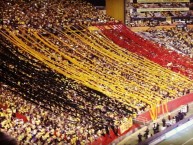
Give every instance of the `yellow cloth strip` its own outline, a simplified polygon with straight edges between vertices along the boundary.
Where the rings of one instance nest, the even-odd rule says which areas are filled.
[[[146,59],[123,49],[113,43],[100,32],[95,33],[87,31],[84,27],[84,32],[79,30],[73,31],[67,27],[65,31],[69,33],[62,32],[58,30],[58,36],[55,35],[48,32],[49,36],[44,36],[40,34],[46,30],[35,30],[29,31],[23,28],[19,28],[20,33],[16,33],[11,28],[7,28],[6,31],[0,31],[0,33],[23,51],[33,56],[54,70],[66,76],[75,80],[79,83],[81,83],[88,87],[106,94],[106,95],[132,107],[138,109],[138,104],[145,103],[151,106],[150,114],[152,119],[156,119],[159,111],[161,111],[155,107],[164,101],[163,92],[169,92],[171,96],[178,97],[178,90],[184,87],[191,88],[192,86],[192,81],[181,75],[161,67],[158,65]],[[155,86],[159,86],[159,91],[151,91]],[[87,56],[96,56],[98,59],[92,59]],[[108,67],[103,67],[103,60],[107,66]],[[72,47],[79,46],[75,49]]]

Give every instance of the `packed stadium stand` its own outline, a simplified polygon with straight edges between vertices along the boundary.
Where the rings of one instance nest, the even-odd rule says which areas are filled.
[[[167,29],[161,29],[157,30],[153,28],[148,30],[144,32],[139,32],[140,35],[145,38],[149,40],[157,42],[157,43],[166,48],[171,49],[178,52],[182,54],[189,55],[192,59],[193,52],[192,47],[193,49],[193,40],[192,42],[193,34],[192,29],[190,28],[185,27],[181,28],[173,27],[175,28]],[[181,41],[176,41],[176,40],[180,40]]]
[[[192,16],[193,12],[191,7],[192,3],[188,0],[172,0],[174,1],[168,0],[135,0],[126,0],[126,23],[127,25],[132,27],[141,26],[147,26],[166,25],[170,25],[180,21],[184,21],[191,24],[193,23],[192,18]]]
[[[157,107],[163,106],[162,113],[168,113],[168,103],[189,94],[193,91],[192,75],[193,69],[193,61],[191,57],[192,51],[192,42],[188,41],[192,38],[192,29],[188,28],[181,34],[181,30],[175,29],[158,31],[150,29],[138,34],[130,30],[127,26],[111,17],[102,13],[90,4],[82,0],[6,0],[1,3],[2,13],[1,13],[0,38],[0,130],[17,139],[18,144],[62,144],[90,145],[99,144],[108,144],[131,129],[137,127],[132,121],[144,113],[149,113],[149,119],[156,120],[160,112]],[[166,39],[170,39],[171,45],[164,41]],[[174,39],[179,39],[181,42],[175,43]],[[160,39],[158,33],[162,33],[162,39]],[[150,42],[157,39],[161,40],[158,42]],[[173,110],[169,106],[169,111]],[[175,104],[180,105],[179,101]],[[177,31],[178,35],[174,36]]]

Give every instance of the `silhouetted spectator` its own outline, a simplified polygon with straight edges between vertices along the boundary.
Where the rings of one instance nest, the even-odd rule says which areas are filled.
[[[171,115],[169,113],[168,118],[169,122],[171,119]]]
[[[156,127],[153,127],[153,133],[156,134]]]
[[[164,128],[166,125],[166,121],[164,117],[162,120],[162,124]]]
[[[2,132],[0,132],[0,145],[17,145],[17,141],[13,138],[12,138],[4,133]]]
[[[179,119],[180,120],[182,120],[184,117],[183,113],[181,111],[178,113]]]
[[[187,114],[189,111],[189,105],[187,103]]]
[[[149,130],[148,127],[145,131],[144,137],[146,138],[144,139],[147,139],[149,134]]]
[[[160,132],[159,131],[159,126],[161,126],[157,123],[156,129],[156,133]]]
[[[140,132],[138,135],[138,142],[141,142],[142,140],[142,136]]]
[[[179,116],[177,114],[175,117],[176,122],[179,122]]]

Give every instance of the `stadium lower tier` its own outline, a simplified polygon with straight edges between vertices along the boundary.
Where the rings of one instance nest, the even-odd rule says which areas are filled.
[[[2,119],[4,113],[6,114],[10,114],[10,113],[13,108],[11,107],[14,107],[18,109],[20,108],[20,111],[15,113],[13,116],[11,121],[12,123],[16,122],[16,120],[21,123],[21,124],[25,129],[26,125],[28,129],[33,126],[35,126],[39,127],[39,125],[30,123],[28,123],[28,121],[33,122],[35,117],[35,119],[37,119],[36,116],[35,116],[38,109],[33,112],[34,114],[29,115],[34,117],[33,118],[29,118],[28,113],[26,115],[26,112],[22,112],[22,111],[24,108],[15,106],[12,105],[14,104],[18,105],[18,102],[14,100],[14,103],[9,100],[12,100],[14,98],[8,98],[10,97],[11,92],[8,94],[10,95],[7,94],[9,97],[6,96],[2,96],[6,94],[4,94],[1,94],[0,102],[5,102],[4,98],[5,97],[10,102],[5,105],[0,104],[0,108],[3,109],[4,111],[1,110],[0,114]],[[118,138],[118,137],[112,129],[110,129],[108,134],[105,134],[101,136],[97,137],[93,140],[91,141],[94,141],[88,144],[93,145],[101,144],[106,145],[110,143],[114,140]],[[172,101],[168,103],[168,108],[169,112],[170,112],[181,106],[192,102],[193,100],[193,94],[189,94]],[[134,124],[128,129],[127,129],[123,132],[121,132],[120,127],[118,128],[117,133],[120,137],[121,136],[129,132],[134,132],[132,131],[141,126],[138,124]],[[48,130],[53,133],[56,138],[60,137],[60,139],[57,139],[58,141],[67,140],[66,135],[65,138],[61,134],[61,132],[57,132],[60,130],[55,129],[57,130]],[[138,116],[138,118],[144,118],[144,116],[147,120],[151,120],[150,113],[151,112],[146,112]],[[6,122],[7,122],[8,118],[5,119],[7,119],[6,121],[2,121],[1,119],[1,124],[3,124],[4,129],[9,131],[9,127],[8,127]],[[158,112],[158,116],[164,113],[165,113],[164,109],[161,105],[160,108]],[[35,139],[31,140],[32,138],[31,139],[28,131],[29,138],[28,136],[28,141],[35,142],[35,140],[38,141],[38,139]],[[23,100],[19,98],[21,97],[15,97],[15,99],[18,99],[19,101],[26,102]],[[25,136],[22,134],[19,136],[18,137],[22,140]],[[42,132],[43,136],[46,135],[43,129],[42,128],[39,130],[43,130]],[[31,106],[36,106],[36,105],[28,103],[27,105]],[[4,91],[4,93],[7,87],[5,87],[4,90],[1,88],[1,92]],[[44,140],[48,138],[53,136],[50,135],[49,134],[47,138],[42,139]],[[50,143],[54,143],[54,139],[51,139]],[[7,93],[8,93],[10,90],[6,92]],[[15,127],[17,126],[13,126],[11,127]],[[38,113],[40,113],[39,110]],[[46,113],[46,112],[47,111],[43,112]],[[55,143],[57,142],[56,140]]]
[[[93,139],[104,134],[113,128],[113,131],[117,134],[116,128],[121,124],[121,120],[125,119],[130,126],[133,121],[129,121],[130,115],[132,115],[135,110],[130,111],[130,107],[114,100],[101,93],[83,86],[52,71],[34,60],[29,60],[22,54],[9,48],[1,47],[1,67],[0,71],[1,77],[0,79],[3,84],[1,84],[1,103],[3,104],[5,111],[2,110],[2,127],[7,133],[15,124],[10,125],[8,120],[13,120],[13,116],[21,119],[25,122],[32,122],[32,125],[37,125],[37,127],[46,128],[46,126],[50,126],[49,130],[51,135],[48,136],[53,137],[51,130],[59,128],[61,135],[68,139],[64,140],[69,143],[73,142],[72,138],[79,138],[82,142],[91,143]],[[20,136],[18,133],[18,137],[14,135],[20,142],[25,143],[26,135]],[[64,141],[58,135],[55,140],[49,142],[59,143]],[[42,140],[35,135],[34,143]],[[6,116],[8,112],[6,112],[6,108],[10,108],[10,116]],[[56,123],[55,116],[62,123]],[[28,141],[32,141],[33,135],[31,133],[31,138],[29,137]],[[46,143],[47,138],[43,139]],[[41,132],[45,135],[46,135],[46,132]],[[31,110],[34,114],[30,114]],[[81,130],[78,134],[77,130]],[[11,112],[13,108],[15,111]],[[49,114],[54,114],[54,117],[51,115]],[[35,116],[39,114],[39,117]],[[25,130],[22,127],[21,130]],[[36,109],[37,108],[43,108],[41,109]],[[31,127],[30,123],[29,127]]]
[[[0,71],[2,86],[2,99],[1,103],[8,106],[9,110],[1,110],[2,114],[3,129],[17,138],[20,142],[25,143],[26,140],[34,143],[43,141],[53,143],[65,143],[74,144],[78,142],[85,144],[90,144],[101,136],[111,136],[114,138],[129,129],[132,125],[132,119],[145,112],[149,111],[150,118],[154,120],[158,117],[159,110],[157,106],[162,105],[167,113],[168,109],[168,102],[191,92],[193,88],[192,81],[188,78],[163,67],[143,57],[130,52],[120,47],[114,43],[99,31],[90,31],[83,26],[78,26],[81,28],[68,28],[62,29],[56,28],[52,30],[34,29],[19,27],[15,29],[9,26],[7,26],[0,29],[0,56]],[[24,115],[28,121],[26,129],[22,127],[24,122],[17,123],[18,120],[11,123],[18,113]],[[13,126],[20,127],[17,133],[12,132]],[[54,134],[56,129],[59,135]],[[29,137],[26,133],[30,133]]]

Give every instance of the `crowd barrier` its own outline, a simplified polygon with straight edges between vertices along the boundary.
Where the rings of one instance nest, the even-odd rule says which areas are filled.
[[[131,30],[135,32],[141,32],[146,31],[150,29],[156,29],[154,30],[165,29],[170,29],[176,27],[176,24],[172,24],[174,25],[163,26],[165,25],[161,26],[157,26],[151,27],[146,26],[142,27],[130,27]],[[187,25],[188,28],[193,28],[193,25]]]
[[[148,27],[130,27],[131,30],[135,32],[140,32],[147,31],[149,29],[157,29],[155,30],[160,29],[164,29],[162,28],[166,29],[170,29],[176,27],[176,25],[172,25],[168,26],[162,26]]]
[[[176,99],[169,102],[168,101],[167,108],[169,112],[170,112],[183,105],[185,105],[191,102],[193,102],[193,94],[189,94],[187,95],[186,95]],[[166,113],[166,109],[165,106],[158,106],[157,108],[158,112],[158,116],[162,115],[162,114]],[[142,117],[143,117],[150,121],[151,119],[150,112],[148,112],[150,111],[146,112],[138,116],[139,118]]]
[[[189,103],[193,102],[193,93],[191,94],[189,94],[181,97],[177,99],[173,100],[169,102],[168,101],[167,108],[170,113],[171,112],[179,107],[183,105],[189,104]],[[135,123],[135,128],[132,128],[123,134],[123,135],[121,135],[125,137],[120,137],[115,139],[112,144],[115,143],[119,142],[130,134],[127,132],[134,132],[135,130],[136,129],[140,127],[139,123],[137,126]],[[145,112],[139,115],[136,119],[136,120],[141,118],[141,117],[146,119],[146,121],[150,121],[152,120],[150,114],[150,112],[148,111],[146,112]],[[159,112],[158,111],[158,116],[163,115],[165,112],[166,114],[166,108],[163,106],[158,106],[157,109]],[[155,134],[157,135],[154,138],[154,139],[158,137],[160,135]],[[124,136],[124,134],[125,134],[127,135]],[[151,142],[153,140],[152,138]],[[145,145],[147,144],[142,144]]]
[[[149,138],[143,142],[142,142],[137,145],[153,145],[157,144],[166,139],[167,139],[173,135],[174,135],[182,130],[183,130],[188,127],[193,125],[193,115],[189,116],[191,117],[186,118],[171,126],[160,132]]]
[[[125,132],[121,133],[120,132],[120,128],[118,132],[119,134],[119,136],[117,136],[112,132],[114,131],[110,130],[110,135],[107,135],[107,134],[104,136],[102,136],[98,138],[93,142],[89,145],[107,145],[113,142],[115,139],[123,137],[128,133],[131,132],[132,134],[134,130],[140,127],[140,125],[138,124],[133,124],[133,126],[127,129]]]

